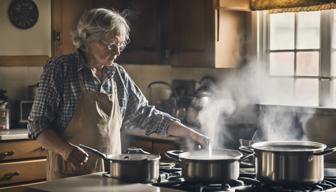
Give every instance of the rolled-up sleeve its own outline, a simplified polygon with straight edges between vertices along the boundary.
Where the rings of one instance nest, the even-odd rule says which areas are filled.
[[[125,71],[125,81],[127,89],[128,96],[126,113],[124,118],[123,125],[128,128],[140,128],[146,130],[146,135],[149,135],[153,133],[157,133],[163,135],[167,135],[167,131],[170,124],[174,121],[179,121],[179,120],[164,112],[157,110],[154,105],[149,105],[147,100],[141,91]]]
[[[34,100],[33,106],[28,118],[28,123],[27,127],[28,129],[29,137],[35,139],[43,130],[51,128],[55,129],[52,125],[54,121],[57,114],[57,110],[61,99],[60,92],[58,91],[62,85],[61,78],[62,73],[60,73],[61,67],[57,66],[57,62],[52,59],[44,66],[40,80],[37,93]]]

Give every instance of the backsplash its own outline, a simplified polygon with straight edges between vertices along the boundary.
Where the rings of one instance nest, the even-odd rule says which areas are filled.
[[[171,82],[172,79],[189,79],[198,80],[204,75],[220,75],[225,74],[228,70],[223,70],[204,68],[174,68],[170,66],[166,65],[123,65],[133,79],[143,92],[145,96],[148,96],[147,86],[150,82],[159,80],[164,81]],[[7,90],[8,97],[12,100],[20,100],[28,98],[28,86],[31,85],[36,84],[39,80],[42,71],[42,67],[0,67],[0,75],[1,79],[0,84],[0,88]]]

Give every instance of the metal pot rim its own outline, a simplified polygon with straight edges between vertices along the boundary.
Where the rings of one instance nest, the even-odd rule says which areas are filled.
[[[263,141],[265,142],[260,142],[254,143],[250,146],[255,150],[270,152],[320,152],[326,149],[326,145],[322,143],[309,141]]]
[[[153,161],[160,160],[161,156],[160,155],[156,155],[150,154],[151,155],[145,154],[112,154],[107,156],[107,159],[113,161],[128,162],[145,161]]]
[[[242,153],[236,150],[226,149],[216,149],[218,150],[213,150],[213,156],[209,158],[208,151],[204,150],[198,151],[188,152],[184,152],[179,154],[179,158],[183,160],[187,160],[206,161],[221,161],[226,160],[228,161],[233,160],[231,161],[239,160],[243,155]]]

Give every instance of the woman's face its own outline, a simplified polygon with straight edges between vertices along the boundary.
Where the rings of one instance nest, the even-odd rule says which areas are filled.
[[[93,40],[88,43],[87,50],[87,55],[89,63],[90,66],[96,68],[101,68],[105,66],[112,66],[116,58],[120,55],[121,51],[125,48],[125,38],[119,35],[111,34],[110,34],[99,40]]]

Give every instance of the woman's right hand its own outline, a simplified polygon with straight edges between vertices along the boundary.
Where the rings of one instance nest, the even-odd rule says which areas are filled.
[[[62,155],[65,160],[71,163],[76,166],[81,166],[85,164],[88,160],[89,155],[81,148],[75,145],[71,144],[69,144],[69,149],[68,147],[64,155]]]

